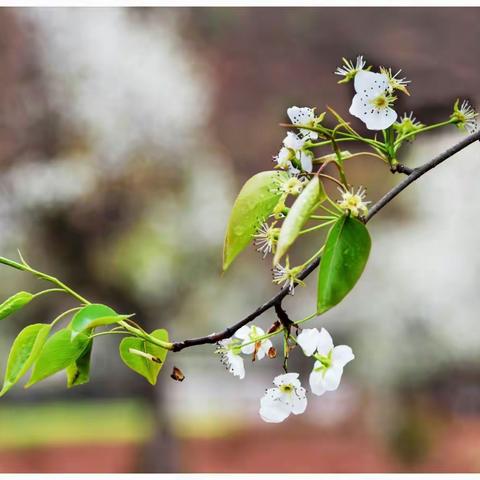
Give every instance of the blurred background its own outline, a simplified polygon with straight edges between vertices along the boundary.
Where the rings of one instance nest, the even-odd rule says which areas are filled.
[[[337,85],[333,72],[342,58],[364,54],[370,63],[400,69],[411,81],[411,96],[400,99],[399,112],[413,110],[422,123],[446,120],[457,96],[479,103],[480,10],[464,8],[351,8],[0,9],[0,255],[16,258],[18,247],[32,266],[60,277],[92,301],[108,303],[118,311],[133,312],[147,329],[166,327],[175,341],[212,332],[238,320],[277,291],[270,281],[270,266],[252,248],[242,254],[225,276],[220,275],[223,234],[231,205],[243,182],[257,171],[270,169],[285,133],[280,126],[288,106],[332,106],[347,116],[352,94],[351,85]],[[170,355],[155,388],[126,368],[117,355],[118,337],[96,339],[90,383],[67,391],[63,372],[25,392],[20,384],[0,400],[0,472],[478,472],[480,468],[480,297],[477,292],[480,278],[478,168],[480,145],[473,145],[414,184],[370,222],[373,246],[368,268],[356,288],[340,306],[310,324],[330,330],[336,342],[352,345],[357,360],[348,366],[339,390],[321,397],[310,396],[307,412],[277,425],[263,424],[258,415],[259,399],[281,369],[282,359],[259,361],[242,382],[225,371],[210,345]],[[13,337],[29,322],[47,322],[73,304],[63,296],[43,297],[0,325],[0,368],[4,368]],[[367,186],[369,199],[375,200],[400,180],[377,161],[365,156],[348,165],[351,181]],[[401,160],[412,166],[419,165],[463,137],[454,127],[425,137],[403,150]],[[26,274],[0,267],[0,296],[4,298],[21,289],[38,291],[42,286]],[[294,320],[313,311],[315,279],[284,302]],[[312,363],[296,352],[290,366],[306,380]],[[175,364],[187,377],[181,384],[168,377]],[[266,330],[275,319],[270,311],[257,321]],[[315,249],[314,237],[306,255]]]

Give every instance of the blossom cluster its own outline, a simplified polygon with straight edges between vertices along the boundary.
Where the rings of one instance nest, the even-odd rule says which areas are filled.
[[[313,328],[302,330],[295,340],[305,355],[315,359],[309,378],[309,384],[312,393],[319,396],[327,392],[336,390],[340,383],[345,365],[355,358],[351,348],[345,345],[334,346],[332,338],[325,328],[320,329]],[[271,423],[278,423],[283,421],[291,414],[297,415],[302,413],[306,410],[307,404],[306,390],[301,384],[298,373],[293,372],[276,376],[273,381],[274,387],[266,390],[265,395],[261,398],[259,414],[264,421]],[[252,355],[252,360],[275,356],[270,353],[274,348],[269,338],[259,326],[241,327],[232,339],[222,340],[217,350],[222,356],[222,361],[230,373],[242,379],[245,377],[245,366],[241,354]]]
[[[385,139],[385,152],[376,149],[373,155],[378,157],[394,168],[396,151],[403,141],[412,142],[418,133],[439,126],[451,124],[472,134],[477,128],[477,114],[468,101],[456,102],[449,120],[433,126],[427,126],[417,120],[412,111],[399,116],[395,108],[398,92],[410,95],[408,88],[411,82],[401,75],[401,69],[394,73],[391,68],[381,67],[375,72],[362,56],[358,56],[355,61],[343,59],[343,65],[335,70],[334,74],[343,77],[338,83],[353,82],[354,92],[348,112],[362,121],[368,130],[383,131]],[[319,173],[329,161],[338,162],[339,152],[316,158],[313,150],[317,147],[335,143],[335,136],[339,135],[340,141],[369,141],[365,138],[360,136],[331,108],[330,111],[340,123],[332,131],[323,124],[326,116],[325,112],[317,114],[315,108],[293,106],[287,109],[287,115],[291,123],[290,127],[295,127],[296,131],[287,131],[281,148],[277,155],[273,157],[276,168],[289,173],[278,186],[282,196],[272,214],[274,221],[262,223],[254,237],[254,244],[264,257],[275,253],[281,229],[278,221],[288,213],[287,198],[299,196],[312,176],[315,164],[320,164]],[[339,189],[341,197],[336,202],[337,208],[326,215],[345,213],[353,217],[367,217],[370,202],[366,200],[366,191],[362,186],[355,189],[344,181]],[[305,265],[291,266],[287,256],[285,265],[275,264],[273,271],[273,282],[285,287],[293,294],[296,285],[304,285],[298,275]],[[346,128],[346,134],[354,134],[348,138],[339,133],[342,128]]]
[[[410,95],[410,82],[398,71],[382,66],[376,69],[369,65],[363,56],[358,56],[355,61],[343,59],[343,63],[334,73],[341,77],[340,84],[353,83],[353,93],[348,111],[354,117],[362,121],[366,129],[374,133],[370,136],[359,133],[330,106],[327,112],[317,113],[315,108],[304,106],[291,106],[285,112],[290,122],[278,154],[273,157],[274,167],[281,172],[262,172],[270,179],[265,189],[270,203],[264,201],[264,191],[259,190],[261,207],[254,219],[250,230],[255,246],[264,258],[273,254],[273,282],[293,293],[297,285],[304,285],[305,269],[325,253],[321,269],[345,225],[353,225],[359,233],[351,242],[358,241],[363,247],[365,262],[370,248],[369,236],[363,225],[368,219],[370,201],[366,201],[366,189],[348,184],[344,160],[368,154],[382,161],[393,173],[401,171],[397,153],[404,142],[411,142],[421,133],[449,125],[470,133],[477,130],[477,113],[467,100],[457,100],[449,117],[439,123],[426,125],[417,120],[413,112],[399,114],[397,101],[400,94]],[[346,345],[335,346],[329,333],[324,329],[304,329],[295,337],[281,328],[265,333],[259,326],[242,326],[231,339],[220,341],[217,351],[229,372],[241,379],[245,377],[244,355],[251,356],[252,361],[276,357],[276,351],[270,339],[274,335],[284,332],[284,355],[286,360],[291,347],[288,342],[295,342],[307,356],[314,360],[308,382],[312,394],[319,396],[338,388],[346,365],[355,358],[352,349]],[[272,388],[267,389],[260,401],[260,416],[265,422],[282,423],[290,414],[299,415],[307,409],[307,391],[302,385],[298,373],[290,372],[274,377]],[[300,236],[326,227],[330,228],[324,243],[308,260],[299,265],[292,265],[289,256],[290,248]],[[318,315],[337,304],[338,298],[324,302],[319,293]],[[340,193],[339,198],[331,198],[323,182],[334,182]],[[352,152],[340,148],[350,144],[354,142],[367,147],[368,151]],[[239,204],[248,206],[256,202],[246,195]],[[333,171],[338,177],[330,176],[329,163],[336,167]],[[350,256],[342,265],[351,269]],[[341,254],[346,254],[356,249],[343,248]],[[354,259],[360,267],[356,269],[361,273],[364,264]],[[345,296],[342,280],[339,297]],[[316,153],[317,149],[328,148],[329,152]],[[344,270],[339,269],[339,275],[347,276]],[[328,120],[333,120],[336,125],[328,125]]]

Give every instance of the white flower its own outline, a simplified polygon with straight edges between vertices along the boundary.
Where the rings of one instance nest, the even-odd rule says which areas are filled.
[[[284,169],[288,169],[290,173],[295,174],[300,172],[300,169],[310,173],[313,167],[312,160],[313,155],[310,151],[305,149],[304,145],[307,140],[307,137],[301,138],[292,132],[287,132],[287,134],[283,141],[284,148],[282,147],[278,155],[274,159],[279,167]]]
[[[274,423],[279,423],[283,421],[292,413],[295,415],[301,414],[305,411],[307,404],[306,394],[305,390],[298,379],[299,373],[290,373],[276,376],[273,381],[276,388],[269,388],[262,398],[259,412],[261,417],[265,422]]]
[[[359,187],[356,193],[354,192],[353,187],[350,191],[338,188],[342,195],[342,199],[337,202],[342,209],[350,213],[353,217],[357,217],[361,214],[367,215],[368,211],[368,205],[372,202],[368,201],[364,201],[366,195],[366,191],[363,187]]]
[[[311,329],[303,329],[297,337],[297,342],[301,347],[303,351],[306,356],[312,356],[316,350],[318,345],[319,336],[319,332],[317,328],[313,328]]]
[[[351,80],[360,71],[365,67],[366,63],[362,56],[357,56],[356,61],[356,65],[354,65],[352,60],[347,60],[346,58],[342,58],[344,64],[340,67],[338,67],[334,73],[341,76],[346,77],[337,83],[345,83]]]
[[[312,127],[315,127],[317,118],[316,120],[315,114],[313,108],[293,106],[287,109],[287,114],[293,124],[298,126],[301,125]],[[314,131],[309,130],[300,128],[300,132],[302,133],[304,139],[318,139],[318,133]]]
[[[328,391],[333,391],[337,389],[340,383],[344,366],[355,358],[351,348],[345,345],[334,346],[333,341],[329,333],[323,328],[319,331],[315,328],[313,329],[304,329],[297,338],[297,341],[306,355],[311,357],[313,354],[316,359],[314,366],[309,378],[310,387],[313,393],[317,395],[321,395]]]
[[[465,130],[470,134],[474,133],[477,129],[477,123],[476,119],[478,114],[467,100],[464,100],[459,108],[459,100],[456,100],[454,107],[454,111],[450,118],[454,121],[458,128]]]
[[[292,132],[287,132],[286,136],[283,141],[284,146],[290,149],[295,151],[300,150],[302,149],[307,139],[303,138],[301,138],[294,133]]]
[[[290,169],[292,166],[290,160],[292,157],[292,153],[288,148],[284,147],[282,147],[279,152],[277,156],[274,157],[274,159],[277,163],[278,167],[284,169]]]
[[[255,342],[256,338],[263,336],[265,333],[263,329],[257,326],[249,326],[245,325],[235,332],[235,336],[243,341],[242,343],[241,352],[247,355],[254,354],[259,361],[267,355],[270,348],[273,347],[272,342],[268,338],[257,342]]]
[[[242,379],[245,377],[245,371],[243,358],[240,355],[240,350],[237,343],[238,341],[231,339],[225,339],[218,342],[220,348],[218,348],[216,353],[219,353],[221,356],[221,360],[230,373]]]
[[[355,75],[354,84],[356,93],[353,99],[349,112],[366,123],[367,128],[371,130],[383,130],[391,126],[397,118],[397,114],[390,106],[396,98],[392,96],[388,93],[389,83],[387,76],[383,74],[362,70]]]

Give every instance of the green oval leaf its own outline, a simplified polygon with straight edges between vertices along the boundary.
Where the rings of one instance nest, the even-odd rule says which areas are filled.
[[[112,324],[129,317],[126,315],[119,315],[111,308],[105,305],[99,304],[91,304],[84,307],[75,314],[71,322],[69,327],[72,331],[72,339],[79,333],[92,328],[104,325]]]
[[[371,241],[368,231],[363,223],[349,216],[342,216],[332,227],[327,237],[324,253],[320,263],[318,279],[318,286],[317,309],[318,313],[324,312],[339,303],[352,289],[360,277],[367,262],[371,246]]]
[[[290,247],[295,241],[299,234],[303,226],[308,220],[314,210],[326,197],[323,185],[319,180],[318,176],[314,176],[295,201],[289,211],[282,225],[280,232],[273,263],[277,264]]]
[[[0,320],[7,317],[16,311],[22,308],[30,302],[35,296],[29,292],[21,291],[10,297],[6,300],[0,305]]]
[[[288,178],[287,172],[275,171],[265,171],[257,174],[252,177],[245,183],[236,199],[232,209],[224,241],[223,262],[223,271],[226,271],[238,254],[251,242],[259,227],[272,213],[281,196],[278,186],[279,180]]]
[[[147,379],[152,385],[156,384],[158,375],[165,361],[168,351],[161,347],[157,346],[137,337],[127,337],[121,340],[119,348],[120,356],[126,365],[133,370]],[[168,342],[168,332],[164,329],[159,329],[150,333],[154,338]],[[154,361],[129,351],[132,349],[152,356],[160,362]]]
[[[90,340],[84,351],[81,355],[75,362],[71,364],[66,368],[67,378],[67,387],[69,388],[87,383],[89,380],[91,357],[93,345],[93,340]]]
[[[3,387],[0,394],[2,396],[9,391],[28,370],[37,358],[44,344],[51,329],[51,324],[33,324],[26,327],[18,334],[12,345],[8,358]]]
[[[73,339],[71,329],[65,328],[60,330],[47,340],[44,345],[37,360],[34,364],[32,374],[26,388],[66,368],[80,357],[87,347],[90,341],[89,336],[80,333]]]

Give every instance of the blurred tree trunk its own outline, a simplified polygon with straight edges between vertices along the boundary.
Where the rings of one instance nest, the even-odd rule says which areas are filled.
[[[65,210],[40,222],[42,235],[41,243],[48,246],[49,251],[55,252],[55,260],[58,265],[58,271],[62,271],[62,277],[68,285],[70,279],[75,282],[75,288],[82,292],[92,292],[99,301],[117,306],[120,311],[135,312],[142,321],[142,325],[147,330],[158,328],[128,290],[112,286],[107,280],[101,280],[91,266],[90,250],[105,233],[102,229],[95,228],[101,221],[101,212],[97,212],[99,217],[97,222],[87,224],[80,222],[82,226],[90,224],[91,228],[79,228],[72,223],[70,214]],[[147,473],[167,473],[178,472],[179,468],[177,451],[174,438],[171,432],[165,405],[165,400],[160,381],[155,388],[139,377],[132,377],[132,382],[121,385],[122,396],[126,396],[130,390],[132,395],[138,396],[149,405],[153,413],[154,423],[154,435],[142,450],[143,454],[138,460],[137,471]],[[96,385],[91,384],[77,388],[90,388],[94,396],[102,388],[101,384]],[[118,211],[122,211],[122,206],[118,205]]]

